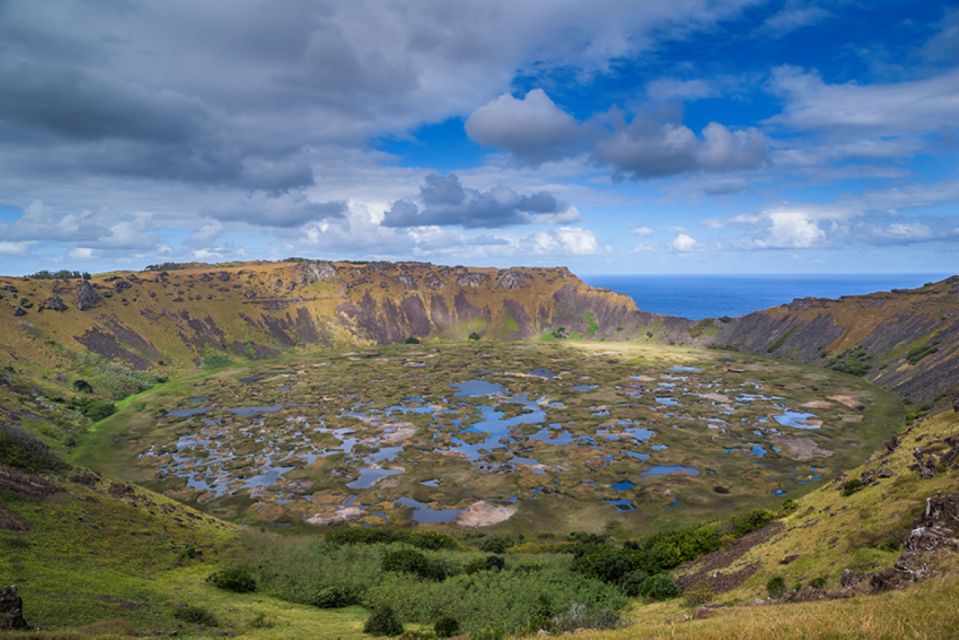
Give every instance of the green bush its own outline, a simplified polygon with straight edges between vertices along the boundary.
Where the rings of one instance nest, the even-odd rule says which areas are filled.
[[[768,581],[766,587],[767,593],[770,598],[776,599],[780,599],[785,596],[787,589],[784,578],[781,576],[775,576]]]
[[[863,489],[866,485],[859,477],[843,482],[841,494],[846,497],[847,497]]]
[[[442,638],[448,638],[457,635],[460,629],[460,624],[456,619],[448,616],[445,616],[436,621],[434,625],[434,631],[437,637]]]
[[[625,595],[632,597],[640,596],[640,587],[641,585],[649,575],[647,572],[639,570],[635,570],[623,577],[619,584]]]
[[[422,553],[411,549],[388,550],[383,558],[382,566],[384,571],[402,572],[411,573],[425,579],[441,581],[447,577],[446,567],[439,561],[428,558]]]
[[[659,601],[674,598],[679,596],[680,592],[679,588],[669,575],[663,574],[656,574],[648,577],[641,582],[638,591],[638,595],[650,600]]]
[[[253,576],[246,570],[239,568],[231,568],[219,571],[208,576],[206,581],[220,589],[239,593],[248,593],[256,590],[256,582]]]
[[[400,542],[422,549],[430,550],[453,549],[457,547],[457,542],[451,535],[434,531],[423,531],[393,530],[385,528],[347,527],[329,532],[325,539],[336,544],[380,544]]]
[[[402,634],[404,630],[402,625],[391,608],[387,607],[375,609],[370,615],[365,624],[363,630],[366,633],[376,636],[397,636]]]
[[[73,388],[76,392],[81,393],[93,393],[93,388],[91,384],[87,381],[83,379],[76,379],[73,384]]]
[[[828,579],[824,576],[820,576],[813,579],[809,582],[809,586],[816,589],[823,589],[826,585]]]
[[[481,339],[481,335],[479,333],[474,331],[469,334],[468,338],[472,341],[477,341]]]
[[[410,336],[403,342],[406,344],[420,344],[420,339],[414,336]]]
[[[68,403],[70,407],[94,422],[104,419],[116,412],[116,408],[114,404],[110,402],[96,398],[82,397],[72,397]]]
[[[907,354],[906,359],[910,365],[914,365],[927,356],[937,352],[939,348],[934,344],[930,343],[926,343],[910,350]]]
[[[197,606],[183,604],[174,609],[174,617],[184,622],[212,627],[218,626],[218,622],[215,616],[205,608]]]
[[[339,586],[332,586],[319,589],[310,603],[319,608],[340,608],[352,605],[358,602],[357,594],[351,589]]]
[[[740,537],[756,530],[760,529],[770,522],[775,519],[775,515],[772,511],[761,509],[757,509],[743,515],[735,517],[731,519],[731,532],[735,537]]]

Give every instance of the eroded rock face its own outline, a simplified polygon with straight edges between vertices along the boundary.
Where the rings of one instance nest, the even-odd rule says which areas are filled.
[[[78,310],[83,311],[93,308],[102,303],[102,298],[93,286],[88,281],[83,281],[78,285],[75,303]]]
[[[42,303],[38,309],[41,311],[48,309],[59,312],[63,312],[67,310],[68,307],[58,295],[53,295]]]
[[[17,588],[14,584],[0,590],[0,630],[25,630],[30,628],[23,616],[23,604]]]
[[[325,261],[302,261],[298,266],[300,277],[300,284],[307,285],[336,278],[337,272],[335,267],[332,262]]]

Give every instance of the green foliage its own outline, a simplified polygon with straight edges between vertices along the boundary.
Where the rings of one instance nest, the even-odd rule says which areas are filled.
[[[776,518],[775,512],[763,509],[757,509],[743,515],[735,517],[731,519],[731,534],[737,537],[740,537],[763,527]]]
[[[407,572],[429,580],[442,581],[447,577],[447,570],[443,562],[427,557],[421,552],[410,549],[388,550],[383,557],[382,566],[384,571]]]
[[[649,550],[655,559],[660,569],[670,569],[682,563],[696,558],[716,550],[721,546],[721,537],[719,531],[713,526],[701,526],[676,529],[656,534],[647,540],[644,546]]]
[[[202,362],[202,367],[205,369],[214,369],[223,368],[229,366],[233,363],[232,359],[225,355],[221,354],[212,354],[205,356]]]
[[[649,600],[658,601],[670,599],[678,597],[681,594],[679,588],[670,576],[661,573],[647,577],[639,586],[638,595]]]
[[[698,321],[696,324],[689,328],[688,332],[691,337],[696,338],[706,335],[711,335],[715,333],[714,320],[709,318]]]
[[[483,540],[478,546],[480,550],[487,553],[500,554],[504,553],[506,550],[515,545],[515,541],[509,538],[503,537],[494,537]]]
[[[822,589],[826,586],[827,580],[826,576],[820,576],[813,579],[809,581],[809,586],[816,589]]]
[[[926,342],[928,343],[916,347],[912,349],[907,353],[906,358],[910,365],[914,365],[927,356],[937,352],[938,350],[938,346],[931,342]]]
[[[545,340],[562,340],[568,338],[567,331],[565,327],[558,327],[544,331],[542,338]]]
[[[74,397],[69,400],[68,406],[77,411],[87,418],[95,422],[106,418],[116,412],[116,408],[114,404],[110,402],[96,398],[86,397]]]
[[[34,472],[52,471],[64,467],[65,463],[52,452],[47,445],[40,441],[18,426],[10,424],[0,424],[0,464]]]
[[[592,311],[588,311],[583,314],[583,321],[587,326],[587,335],[591,337],[595,336],[598,331],[599,327],[597,319],[595,315]]]
[[[357,594],[352,589],[340,586],[330,586],[319,589],[311,600],[311,604],[319,608],[340,608],[352,605],[358,602]]]
[[[866,485],[860,478],[854,478],[843,483],[841,493],[842,495],[847,497],[863,489]]]
[[[174,617],[184,622],[211,627],[218,627],[218,622],[215,616],[205,608],[186,604],[181,604],[174,611]]]
[[[76,392],[81,393],[93,393],[94,390],[92,386],[89,382],[83,379],[76,379],[73,384],[73,388]]]
[[[420,344],[420,339],[414,336],[409,336],[411,337],[406,338],[404,342],[406,344]]]
[[[82,272],[74,270],[61,270],[53,272],[46,270],[41,270],[26,277],[29,279],[80,279],[89,280],[91,276],[88,272]]]
[[[256,590],[256,582],[253,576],[247,570],[240,568],[229,568],[214,573],[207,577],[207,582],[221,589],[238,593],[248,593]]]
[[[794,326],[786,331],[770,344],[767,349],[767,353],[772,353],[781,348],[790,337],[794,334],[798,327]]]
[[[148,265],[144,268],[144,271],[150,271],[154,272],[161,271],[169,271],[185,269],[192,267],[191,263],[186,263],[167,262],[163,263]]]
[[[148,389],[155,385],[159,380],[157,376],[140,372],[132,371],[107,360],[90,351],[75,352],[66,348],[61,345],[54,343],[52,347],[58,354],[68,359],[75,368],[81,370],[83,380],[90,384],[91,388],[114,400],[118,400],[128,396]],[[83,390],[74,388],[77,392],[87,393]]]
[[[620,581],[619,584],[623,592],[628,596],[635,597],[640,594],[640,586],[649,575],[646,571],[640,570],[635,570],[625,575]]]
[[[785,596],[787,589],[784,578],[781,576],[775,576],[768,581],[766,585],[767,594],[771,598],[776,599],[780,599]]]
[[[369,617],[366,622],[363,629],[364,632],[375,636],[397,636],[403,633],[403,626],[391,608],[387,607],[381,607],[374,610]]]
[[[458,634],[460,629],[460,624],[458,620],[449,616],[443,616],[434,623],[434,630],[437,637],[442,638],[447,638],[452,637]]]
[[[862,376],[866,375],[871,367],[871,358],[866,352],[864,348],[860,346],[846,351],[830,361],[827,366],[831,369],[845,373],[858,376]]]
[[[728,323],[732,321],[731,317],[727,315],[724,315],[719,318],[720,323]]]
[[[453,549],[457,547],[457,541],[451,536],[442,532],[432,531],[398,530],[383,528],[347,527],[329,532],[325,539],[336,544],[382,544],[400,542],[422,549],[430,550]]]
[[[550,631],[557,634],[570,633],[583,629],[611,629],[619,626],[619,616],[616,611],[608,609],[601,609],[591,610],[579,603],[574,603],[566,612],[558,615],[553,618],[550,625]]]
[[[469,334],[468,339],[472,341],[477,341],[481,339],[481,335],[478,332],[474,331]]]
[[[489,556],[477,558],[466,565],[464,571],[469,574],[481,571],[497,571],[505,569],[506,565],[504,557],[496,555],[489,555]]]

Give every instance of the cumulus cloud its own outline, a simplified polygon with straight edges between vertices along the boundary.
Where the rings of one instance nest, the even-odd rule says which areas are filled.
[[[620,174],[637,178],[663,176],[696,171],[728,171],[755,168],[763,165],[767,159],[767,142],[763,134],[755,128],[732,130],[716,122],[709,123],[698,136],[685,125],[674,123],[658,123],[646,118],[637,117],[632,122],[598,145],[595,154],[598,159],[613,166]]]
[[[584,126],[556,105],[542,89],[534,89],[518,100],[509,94],[504,94],[474,111],[465,122],[465,130],[471,138],[480,144],[509,150],[519,159],[533,163],[556,159],[576,150],[586,137]]]
[[[680,252],[688,252],[699,248],[699,243],[690,235],[683,233],[678,233],[671,243],[672,248]]]
[[[789,0],[782,9],[769,16],[757,30],[757,35],[776,38],[785,36],[799,29],[807,27],[832,17],[832,13],[822,7],[806,2],[794,0]]]
[[[382,224],[387,227],[454,226],[469,228],[491,228],[540,222],[559,223],[573,222],[579,218],[579,213],[575,208],[559,200],[549,192],[543,191],[524,195],[506,187],[497,187],[484,191],[464,187],[456,174],[444,176],[434,174],[427,177],[420,189],[418,202],[408,199],[396,200],[384,214]]]
[[[562,254],[576,256],[586,256],[596,254],[599,248],[597,238],[592,231],[581,228],[564,226],[555,230],[539,232],[533,236],[533,245],[536,252],[542,254]]]

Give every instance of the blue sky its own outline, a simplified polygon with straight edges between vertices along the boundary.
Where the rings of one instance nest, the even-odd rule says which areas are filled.
[[[955,272],[959,251],[959,11],[950,2],[708,0],[556,2],[347,1],[93,2],[8,0],[0,9],[0,274],[62,268],[99,271],[167,261],[277,259],[288,256],[426,261],[478,265],[567,265],[579,273],[846,273]]]

